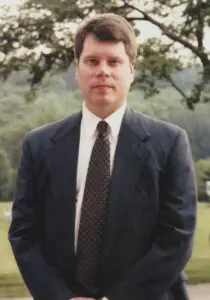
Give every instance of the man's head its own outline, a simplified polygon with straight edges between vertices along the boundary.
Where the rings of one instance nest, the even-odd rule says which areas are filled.
[[[97,15],[83,22],[79,27],[76,33],[75,40],[75,54],[77,62],[77,67],[76,76],[81,90],[83,94],[86,105],[91,111],[100,117],[105,117],[118,109],[124,103],[132,81],[134,76],[134,67],[136,56],[136,49],[135,36],[131,25],[123,18],[118,15],[108,13],[106,14]]]

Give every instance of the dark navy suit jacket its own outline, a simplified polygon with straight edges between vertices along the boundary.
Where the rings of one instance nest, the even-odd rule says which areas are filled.
[[[183,300],[187,299],[184,288],[182,272],[191,255],[192,249],[192,241],[196,219],[196,192],[192,159],[187,134],[178,127],[135,112],[130,109],[126,109],[119,135],[111,181],[108,211],[108,221],[98,280],[99,296],[105,296],[111,300],[165,300],[170,299]],[[11,225],[9,231],[9,239],[20,271],[33,297],[38,300],[66,300],[76,295],[81,296],[75,279],[76,263],[76,256],[74,248],[74,237],[76,194],[76,180],[81,114],[79,113],[63,120],[29,132],[25,137],[23,143],[20,165],[18,172],[16,194],[13,206]]]

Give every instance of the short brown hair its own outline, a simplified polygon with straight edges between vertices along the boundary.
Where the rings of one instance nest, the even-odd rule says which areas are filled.
[[[134,64],[135,62],[137,51],[135,35],[131,25],[122,17],[118,15],[111,13],[106,13],[102,14],[99,14],[82,22],[78,28],[75,36],[74,47],[75,54],[77,61],[79,61],[83,48],[84,42],[87,36],[91,34],[96,38],[101,41],[105,41],[118,42],[122,41],[124,43],[126,52],[129,58],[131,63]]]

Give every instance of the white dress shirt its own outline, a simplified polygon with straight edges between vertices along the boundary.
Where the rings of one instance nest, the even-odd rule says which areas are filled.
[[[83,105],[82,114],[81,126],[80,131],[80,139],[78,159],[77,172],[76,195],[77,199],[76,206],[75,229],[75,253],[77,249],[78,232],[80,220],[82,203],[87,173],[90,158],[93,146],[95,142],[97,134],[96,130],[97,126],[101,119],[89,111],[85,105]],[[112,170],[114,161],[114,157],[120,129],[126,106],[126,102],[122,107],[105,119],[109,126],[110,154],[110,160],[111,172]],[[106,298],[101,299],[105,300]]]

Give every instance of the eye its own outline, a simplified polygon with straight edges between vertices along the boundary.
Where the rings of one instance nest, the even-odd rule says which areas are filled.
[[[87,60],[87,63],[92,66],[94,66],[98,64],[98,61],[96,59],[92,58],[91,58]]]
[[[119,64],[120,63],[119,60],[115,59],[111,59],[110,61],[109,59],[109,65],[114,66]]]

